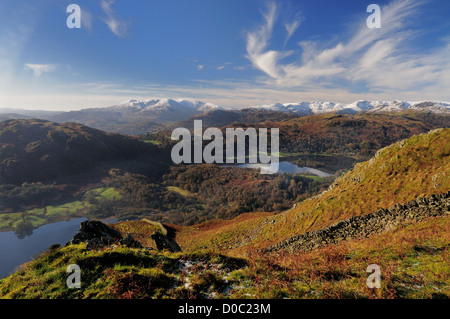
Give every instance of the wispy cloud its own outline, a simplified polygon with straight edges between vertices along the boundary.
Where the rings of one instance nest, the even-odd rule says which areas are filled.
[[[278,63],[281,59],[289,54],[289,52],[282,52],[270,50],[266,50],[272,34],[272,30],[277,17],[277,8],[275,3],[272,2],[267,4],[267,12],[263,14],[264,19],[264,23],[255,30],[247,34],[247,46],[246,44],[247,53],[246,57],[250,60],[255,68],[259,69],[273,78],[277,79],[281,76]]]
[[[204,69],[204,65],[199,65],[197,66],[198,70],[200,70]]]
[[[89,33],[91,33],[93,28],[93,16],[91,12],[85,7],[82,7],[81,10],[82,14],[81,21],[81,26]]]
[[[413,20],[422,1],[402,0],[392,2],[383,6],[383,27],[379,29],[368,29],[364,16],[349,37],[332,47],[319,49],[320,43],[305,41],[299,43],[301,51],[268,50],[269,43],[276,21],[277,6],[273,3],[269,3],[263,17],[263,23],[254,30],[247,33],[247,57],[254,67],[268,76],[267,82],[278,87],[293,88],[330,87],[350,89],[352,84],[356,86],[364,86],[371,90],[386,92],[393,90],[398,90],[406,92],[427,86],[439,86],[443,78],[450,72],[449,51],[450,45],[424,53],[417,53],[410,46],[409,40],[415,35],[409,28],[408,22]],[[285,26],[289,39],[298,27],[298,24],[292,23]],[[284,63],[282,58],[296,53],[297,57],[296,62]]]
[[[35,77],[39,77],[43,74],[41,73],[47,73],[53,71],[56,67],[55,65],[51,64],[25,64],[25,69],[32,70]]]
[[[102,20],[114,34],[119,37],[125,37],[128,31],[131,22],[128,22],[119,17],[112,8],[112,6],[115,2],[115,0],[101,0],[101,7],[106,15],[106,18]]]
[[[285,24],[285,28],[287,32],[287,35],[285,39],[285,44],[288,42],[300,25],[300,21],[298,20],[296,20],[291,23],[287,23]]]

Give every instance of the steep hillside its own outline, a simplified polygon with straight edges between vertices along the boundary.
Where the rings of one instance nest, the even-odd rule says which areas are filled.
[[[47,181],[79,173],[85,170],[92,169],[108,162],[126,160],[137,156],[153,147],[133,138],[120,135],[107,133],[75,123],[66,123],[60,124],[48,121],[31,119],[23,120],[11,120],[0,123],[0,183],[19,184],[24,182]]]
[[[157,178],[170,162],[170,155],[156,145],[143,142],[137,138],[104,132],[75,123],[57,123],[43,120],[27,119],[5,121],[0,123],[0,230],[15,230],[19,235],[28,233],[34,228],[47,223],[75,217],[103,217],[134,212],[145,205],[133,200],[136,196],[125,197],[130,192],[123,189],[118,176],[127,173],[145,174],[149,181],[139,189],[139,193],[150,193],[154,188],[150,181]]]
[[[203,247],[211,249],[231,249],[243,252],[250,249],[268,247],[296,235],[326,227],[340,220],[371,213],[380,209],[387,209],[398,203],[405,203],[427,195],[446,193],[450,188],[450,129],[438,129],[426,134],[417,135],[380,150],[371,160],[357,164],[352,170],[336,180],[326,191],[319,195],[295,204],[293,208],[282,213],[268,217],[254,216],[250,221],[246,218],[245,225],[237,218],[235,223],[217,223],[218,227],[213,231],[217,236],[204,237],[195,232],[202,232],[202,227],[184,229],[180,229],[180,241],[188,243],[184,248],[186,249]],[[195,237],[199,241],[189,240]]]
[[[300,251],[309,251],[324,246],[338,244],[343,241],[358,238],[370,237],[376,234],[387,232],[403,224],[408,223],[420,222],[427,218],[434,217],[444,217],[450,213],[450,191],[445,193],[417,199],[404,204],[397,204],[390,208],[386,209],[382,209],[365,215],[355,216],[342,220],[328,227],[298,235],[290,238],[268,248],[266,251],[277,251],[281,250]]]
[[[309,219],[309,223],[302,223],[296,232],[300,230],[310,230],[323,227],[340,219],[365,214],[380,208],[387,208],[397,203],[409,202],[419,196],[444,193],[450,189],[450,129],[438,129],[426,134],[417,135],[405,140],[400,141],[377,152],[371,160],[357,164],[351,171],[335,181],[325,193],[302,202],[279,217],[278,221],[290,219],[291,224],[296,224],[297,221]]]
[[[450,129],[438,129],[428,133],[414,136],[408,139],[400,141],[379,151],[371,160],[357,164],[352,170],[336,180],[328,190],[317,196],[299,202],[292,208],[280,214],[262,213],[243,214],[231,220],[215,220],[192,226],[171,226],[177,229],[177,240],[184,251],[218,251],[237,256],[244,256],[251,250],[265,248],[306,232],[322,229],[344,219],[368,214],[383,209],[390,209],[396,204],[404,204],[429,195],[446,193],[450,188]]]

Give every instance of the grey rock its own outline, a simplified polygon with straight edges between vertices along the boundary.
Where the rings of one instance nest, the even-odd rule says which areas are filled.
[[[128,247],[133,248],[143,248],[142,244],[138,241],[133,238],[130,234],[126,234],[128,235],[126,237],[119,240],[119,243]]]
[[[429,217],[444,216],[449,214],[450,206],[450,191],[447,193],[432,195],[427,198],[419,198],[404,204],[396,204],[387,209],[380,209],[367,215],[355,216],[338,222],[328,227],[292,237],[264,250],[268,252],[281,250],[285,249],[291,251],[307,251],[330,243],[337,244],[344,240],[367,237],[394,229],[401,223],[417,222]]]
[[[124,239],[120,232],[108,226],[100,221],[92,221],[88,220],[80,223],[80,229],[66,245],[74,244],[78,244],[82,242],[86,242],[86,249],[90,250],[97,249],[117,243],[125,245],[129,247],[138,248],[142,248],[142,245],[128,234]]]
[[[181,252],[181,249],[177,242],[172,238],[168,236],[162,234],[158,232],[155,233],[150,236],[154,240],[158,250],[168,250],[171,252]]]

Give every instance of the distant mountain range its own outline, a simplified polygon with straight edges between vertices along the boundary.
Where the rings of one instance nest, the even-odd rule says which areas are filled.
[[[177,99],[154,99],[152,100],[132,100],[116,105],[104,108],[92,108],[75,111],[66,112],[55,116],[51,119],[58,122],[65,121],[72,121],[76,122],[97,120],[96,117],[102,117],[107,120],[113,120],[122,123],[132,121],[151,121],[155,123],[175,122],[183,120],[194,115],[203,114],[213,111],[222,109],[221,107],[214,104],[191,100]]]
[[[37,118],[47,120],[54,116],[60,114],[65,112],[58,111],[54,111],[32,110],[23,109],[7,108],[0,108],[0,122],[3,121],[13,119],[20,119]]]
[[[90,108],[77,111],[61,112],[23,110],[11,109],[0,109],[0,121],[19,118],[40,118],[61,123],[66,122],[75,122],[106,131],[127,134],[142,134],[148,132],[154,132],[172,126],[178,122],[192,121],[192,117],[207,120],[211,126],[222,126],[230,123],[243,121],[249,122],[249,116],[256,116],[259,122],[264,118],[269,121],[277,112],[278,114],[273,120],[280,120],[280,117],[295,117],[326,113],[353,114],[361,112],[379,113],[412,110],[438,114],[445,113],[450,113],[450,103],[433,101],[408,102],[404,101],[376,101],[362,100],[347,104],[318,101],[291,103],[278,103],[262,105],[258,105],[240,109],[226,109],[217,105],[194,100],[161,98],[149,100],[130,100],[113,106],[101,108]],[[217,120],[219,125],[214,125]]]
[[[368,112],[390,112],[401,111],[407,109],[431,112],[434,113],[450,112],[450,103],[445,102],[429,101],[412,102],[402,101],[376,101],[360,100],[349,104],[345,104],[339,103],[318,101],[294,103],[286,103],[282,104],[278,103],[265,105],[253,106],[250,108],[275,111],[287,113],[294,113],[302,116],[307,115],[319,114],[332,112],[336,112],[342,114],[352,114],[365,111]]]

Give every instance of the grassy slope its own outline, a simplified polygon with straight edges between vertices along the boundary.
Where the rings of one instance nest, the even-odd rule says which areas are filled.
[[[443,193],[450,189],[450,129],[434,130],[430,133],[418,135],[406,140],[398,142],[377,152],[376,156],[370,160],[356,165],[353,170],[335,181],[329,190],[320,195],[302,202],[297,207],[277,216],[276,223],[265,229],[265,233],[276,233],[283,237],[287,237],[292,235],[325,227],[337,221],[353,216],[369,213],[380,208],[388,208],[396,203],[407,202],[421,196]]]
[[[24,265],[14,274],[0,281],[0,298],[213,298],[435,298],[450,297],[450,217],[428,219],[424,222],[402,226],[390,232],[365,239],[345,242],[338,246],[330,246],[305,254],[276,254],[270,255],[252,254],[247,262],[217,254],[191,253],[164,253],[148,250],[119,247],[93,251],[84,251],[84,244],[68,246],[43,253],[39,258]],[[69,264],[77,264],[82,268],[81,289],[68,289],[66,285],[67,276],[66,269]],[[367,289],[366,282],[368,275],[366,269],[369,264],[378,264],[381,270],[381,289]]]
[[[275,278],[268,287],[272,295],[277,286],[279,296],[284,294],[294,298],[435,298],[450,297],[450,217],[431,218],[419,223],[403,225],[390,232],[359,240],[348,241],[336,246],[332,245],[307,253],[284,253],[265,256],[265,260],[269,260],[286,268],[288,280]],[[367,289],[366,280],[369,275],[366,271],[369,264],[375,264],[379,266],[381,271],[381,289]]]
[[[381,208],[388,208],[397,203],[404,203],[421,196],[446,192],[450,187],[450,129],[443,129],[420,135],[396,143],[379,151],[376,156],[369,161],[357,164],[354,169],[338,179],[329,190],[320,195],[297,204],[296,207],[280,214],[260,213],[243,214],[232,220],[216,220],[188,227],[172,226],[177,229],[177,240],[184,251],[220,251],[235,256],[246,256],[250,251],[277,243],[294,235],[328,226],[338,221],[355,215],[366,214]]]
[[[426,134],[422,134],[394,144],[379,151],[373,159],[356,165],[353,170],[338,179],[329,190],[320,195],[297,204],[295,208],[274,216],[253,220],[253,227],[241,225],[239,221],[230,225],[228,231],[233,232],[233,242],[244,242],[249,248],[262,248],[298,234],[328,226],[340,220],[353,216],[370,213],[381,208],[388,208],[396,203],[408,202],[420,196],[443,193],[450,189],[450,129],[442,129]],[[215,247],[223,246],[219,236],[215,241]],[[248,241],[249,233],[253,233],[251,241]],[[225,232],[222,237],[227,237]]]

